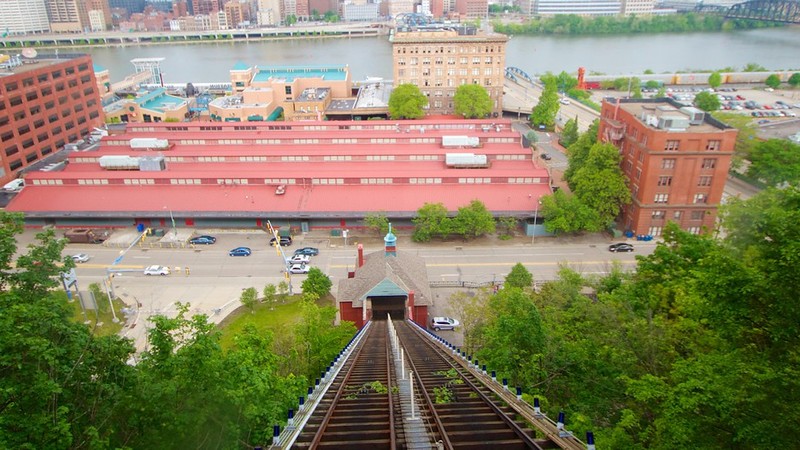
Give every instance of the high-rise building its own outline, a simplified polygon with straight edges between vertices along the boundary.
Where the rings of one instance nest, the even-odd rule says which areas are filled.
[[[192,14],[197,15],[210,15],[219,11],[220,9],[218,0],[192,0]]]
[[[50,31],[50,27],[46,8],[44,0],[7,0],[2,2],[0,9],[0,23],[3,27],[2,32],[12,35],[19,34],[45,33]]]
[[[454,110],[453,97],[458,87],[467,84],[475,84],[484,87],[493,101],[493,112],[499,115],[502,111],[502,102],[507,36],[501,34],[489,33],[466,27],[460,27],[452,29],[432,28],[422,28],[411,31],[398,31],[392,36],[393,74],[396,86],[407,83],[417,85],[429,99],[428,114],[452,114]]]
[[[257,23],[261,26],[276,26],[280,24],[283,18],[282,11],[282,2],[279,0],[257,0]]]
[[[0,185],[15,178],[20,170],[74,142],[89,134],[94,128],[103,125],[104,119],[100,96],[90,56],[84,55],[70,59],[51,59],[41,56],[15,67],[13,72],[0,73],[0,136],[2,148],[0,152]]]
[[[128,15],[136,13],[142,13],[144,10],[146,2],[145,0],[109,0],[109,4],[111,8],[122,8],[127,9]]]
[[[637,234],[661,235],[664,226],[670,221],[675,222],[683,229],[693,233],[699,233],[713,230],[738,131],[722,123],[700,110],[685,106],[671,99],[619,99],[614,102],[605,101],[602,106],[599,128],[599,138],[618,147],[623,158],[622,169],[629,181],[633,202],[623,209],[621,227]]]
[[[97,31],[110,29],[112,24],[112,19],[108,0],[45,0],[50,23],[50,27],[53,32],[76,32]]]

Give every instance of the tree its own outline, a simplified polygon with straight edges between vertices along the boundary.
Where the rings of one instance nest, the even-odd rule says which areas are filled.
[[[519,225],[519,221],[516,217],[504,216],[497,219],[497,226],[502,230],[503,236],[513,237]]]
[[[381,211],[373,213],[368,213],[364,218],[364,222],[367,227],[372,231],[376,233],[380,236],[387,234],[389,229],[389,221],[384,211]]]
[[[263,302],[270,306],[272,310],[277,299],[277,288],[274,284],[266,284],[263,290]]]
[[[450,231],[454,233],[461,234],[464,238],[471,237],[477,237],[486,234],[495,232],[496,226],[492,213],[488,211],[483,203],[478,200],[472,200],[468,206],[460,207],[457,214],[451,221]]]
[[[601,231],[600,223],[597,212],[581,202],[575,195],[565,193],[562,189],[550,195],[542,197],[542,204],[541,215],[547,218],[544,224],[547,231],[551,233],[573,233],[581,231],[591,231],[589,232]]]
[[[706,91],[698,93],[695,97],[694,102],[697,107],[702,110],[708,112],[719,110],[721,103],[718,96],[712,93]]]
[[[288,297],[289,293],[289,287],[288,283],[284,280],[283,280],[278,283],[277,287],[278,291],[278,298],[280,299],[281,303],[285,303]]]
[[[487,116],[492,112],[493,106],[493,102],[486,89],[479,85],[473,84],[465,84],[458,87],[453,99],[455,113],[468,119],[483,118]]]
[[[533,285],[533,276],[522,263],[516,263],[513,267],[505,279],[505,286],[524,289],[529,288]]]
[[[287,26],[291,26],[296,23],[297,23],[298,19],[297,18],[294,14],[289,14],[291,15],[286,16],[285,22]]]
[[[578,140],[579,135],[577,118],[567,121],[561,134],[560,140],[561,146],[568,147]]]
[[[661,87],[661,83],[659,81],[653,80],[649,80],[645,83],[645,87],[649,89],[658,89]]]
[[[301,286],[303,293],[311,293],[316,295],[320,298],[323,298],[329,294],[332,286],[332,282],[329,277],[322,272],[322,270],[317,267],[311,267],[309,271],[306,279],[302,282]]]
[[[759,141],[757,137],[758,130],[749,116],[721,111],[713,112],[713,117],[728,125],[732,126],[738,130],[736,141],[734,148],[735,154],[738,159],[745,158],[750,154],[751,150]]]
[[[334,327],[334,321],[336,317],[336,307],[320,307],[310,301],[303,301],[301,306],[302,310],[302,320],[295,328],[295,334],[299,340],[296,352],[296,360],[293,364],[300,372],[306,374],[311,379],[319,376],[320,372],[325,370],[335,357],[353,336],[357,330],[352,322],[343,321],[340,325]]]
[[[599,121],[595,120],[590,126],[588,130],[580,135],[577,141],[571,145],[567,150],[568,162],[568,166],[564,173],[564,178],[572,190],[574,185],[574,175],[579,169],[583,167],[588,156],[591,148],[597,141],[597,137],[599,125]]]
[[[447,236],[450,232],[450,220],[448,217],[448,211],[442,203],[425,203],[421,208],[417,210],[417,216],[411,219],[415,226],[412,236],[412,239],[417,242],[426,242],[436,235],[443,237]]]
[[[555,124],[555,119],[559,109],[558,97],[557,80],[552,74],[548,74],[540,78],[544,85],[544,88],[537,104],[533,109],[530,118],[531,124],[535,126],[539,125],[543,125],[549,129],[553,128]]]
[[[771,139],[755,144],[748,157],[751,163],[748,167],[747,172],[748,176],[764,181],[768,186],[781,186],[785,183],[796,185],[800,184],[800,145],[784,139]]]
[[[781,82],[780,77],[776,74],[771,74],[766,78],[765,83],[768,87],[775,89],[776,89],[780,86]]]
[[[396,119],[419,119],[425,116],[424,108],[428,105],[428,99],[415,84],[401,84],[392,91],[388,104],[390,116]]]
[[[722,76],[719,72],[715,71],[709,75],[708,82],[709,86],[714,89],[718,88],[721,84],[722,80]]]
[[[793,88],[797,88],[800,84],[800,72],[795,72],[790,76],[788,80],[788,84]]]
[[[251,287],[242,291],[240,298],[240,302],[246,307],[251,310],[251,313],[254,313],[254,309],[258,301],[258,293],[255,287]]]
[[[529,131],[525,136],[528,141],[530,149],[531,148],[535,148],[536,144],[538,141],[538,136],[536,132],[534,131]]]
[[[745,72],[765,72],[768,70],[767,69],[759,64],[755,63],[749,63],[743,67],[742,71]]]
[[[627,183],[627,179],[620,167],[621,156],[618,149],[612,144],[595,143],[591,148],[584,165],[576,172],[573,192],[579,198],[582,203],[597,212],[597,217],[601,228],[611,225],[619,213],[622,206],[628,204],[632,198]]]

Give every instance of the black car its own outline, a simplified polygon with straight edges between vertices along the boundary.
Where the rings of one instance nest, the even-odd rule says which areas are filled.
[[[306,247],[295,250],[294,254],[297,255],[302,255],[315,256],[319,254],[319,250],[318,248],[310,247]]]
[[[283,246],[288,246],[292,245],[292,238],[289,236],[281,236],[280,239],[280,245]],[[274,238],[271,238],[270,243],[271,247],[276,245],[276,238],[272,237]]]
[[[195,245],[199,244],[206,245],[215,244],[216,240],[216,238],[212,236],[204,235],[200,235],[189,240],[190,244],[195,244]]]
[[[609,246],[608,250],[611,252],[633,252],[634,248],[632,244],[624,243],[617,243]]]

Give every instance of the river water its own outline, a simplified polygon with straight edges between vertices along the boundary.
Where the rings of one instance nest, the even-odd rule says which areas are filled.
[[[740,69],[749,63],[756,63],[770,70],[800,69],[800,25],[781,28],[717,33],[701,33],[595,36],[513,36],[507,46],[507,66],[515,66],[531,74],[566,71],[574,74],[578,67],[585,67],[589,73],[619,74],[637,74],[649,69],[656,73],[665,73],[722,69],[728,67]],[[165,44],[119,47],[91,48],[85,51],[92,54],[94,62],[110,70],[112,81],[118,81],[134,71],[131,58],[164,57],[161,66],[165,83],[204,82],[229,82],[229,71],[236,62],[261,66],[349,65],[353,80],[361,80],[370,75],[392,79],[391,44],[386,36],[377,38],[309,38],[292,40],[183,44]]]

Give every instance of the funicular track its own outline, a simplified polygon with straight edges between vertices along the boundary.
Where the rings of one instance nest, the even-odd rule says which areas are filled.
[[[410,322],[373,320],[360,343],[344,363],[306,422],[297,429],[296,438],[286,445],[277,443],[271,448],[404,449],[540,449],[558,448],[575,450],[588,448],[585,444],[563,429],[561,417],[558,424],[522,400],[486,373],[486,369],[479,370],[449,346]]]
[[[373,321],[369,333],[353,358],[353,362],[346,370],[342,370],[321,400],[318,410],[325,414],[315,414],[305,426],[292,447],[299,449],[322,449],[326,448],[347,449],[387,449],[404,448],[402,418],[398,411],[397,393],[394,387],[393,364],[387,337],[387,323],[383,321]]]
[[[515,411],[499,401],[495,394],[471,373],[455,362],[449,354],[426,339],[415,329],[406,323],[396,323],[397,334],[409,358],[411,369],[415,374],[431,420],[435,423],[440,435],[434,437],[441,441],[444,449],[498,449],[540,449],[545,447],[535,440],[533,432],[522,422],[515,420]]]

